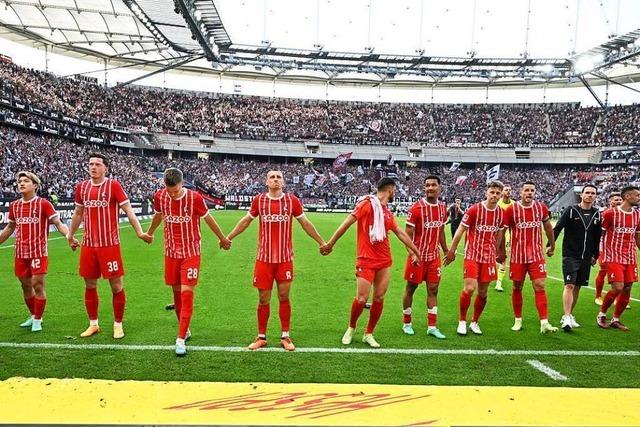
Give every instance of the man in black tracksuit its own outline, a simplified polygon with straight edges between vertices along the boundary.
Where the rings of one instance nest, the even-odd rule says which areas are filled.
[[[561,320],[561,326],[564,331],[568,332],[575,328],[580,326],[576,321],[572,313],[578,298],[580,287],[588,285],[591,266],[596,264],[599,254],[599,245],[601,234],[601,227],[600,214],[597,208],[592,206],[597,196],[597,190],[595,186],[588,184],[583,187],[581,194],[581,202],[565,209],[554,228],[554,236],[556,240],[560,233],[565,230],[562,248],[564,284],[563,299],[564,314]]]
[[[464,213],[461,206],[461,202],[462,202],[460,198],[456,198],[454,204],[450,205],[448,209],[448,220],[450,224],[452,239],[455,234],[462,220]]]

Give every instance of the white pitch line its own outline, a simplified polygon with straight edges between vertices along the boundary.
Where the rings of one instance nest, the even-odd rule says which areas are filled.
[[[543,373],[554,380],[563,381],[569,380],[568,378],[559,372],[553,369],[541,362],[537,360],[527,360],[526,362],[534,368],[539,371]]]
[[[297,347],[295,353],[326,353],[391,354],[426,355],[459,355],[482,356],[607,356],[630,357],[640,357],[640,351],[609,351],[579,350],[502,350],[488,349],[484,350],[472,349],[403,349],[385,348],[375,349],[359,348]],[[30,349],[34,348],[47,349],[82,350],[118,350],[141,351],[158,351],[175,350],[175,345],[110,344],[73,344],[51,343],[22,343],[0,342],[0,348],[19,348]],[[189,350],[198,351],[237,353],[244,352],[252,352],[244,347],[226,346],[195,346],[188,346]],[[266,347],[256,352],[285,352],[280,347]]]

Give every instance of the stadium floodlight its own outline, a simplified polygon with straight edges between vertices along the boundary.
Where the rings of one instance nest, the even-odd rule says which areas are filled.
[[[573,67],[576,74],[584,74],[594,69],[597,65],[601,63],[603,59],[601,55],[597,55],[593,56],[583,56],[578,58],[575,62]]]

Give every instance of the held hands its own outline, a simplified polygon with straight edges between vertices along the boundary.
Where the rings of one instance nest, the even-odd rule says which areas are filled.
[[[69,245],[72,250],[75,251],[80,245],[79,241],[73,236],[69,234],[66,237]]]
[[[147,233],[141,233],[141,234],[137,236],[146,243],[150,245],[153,241],[153,236]]]
[[[506,253],[503,251],[499,251],[497,254],[496,261],[501,264],[503,264],[506,260]]]
[[[454,249],[452,247],[446,254],[443,262],[444,266],[446,266],[450,264],[454,261],[456,257],[456,253]]]
[[[224,250],[228,250],[231,248],[232,242],[231,240],[225,237],[222,239],[220,239],[219,243],[219,247]]]
[[[324,244],[320,246],[319,250],[321,255],[324,256],[328,255],[332,252],[333,248],[333,244],[329,243],[324,243]]]
[[[555,250],[555,246],[550,246],[546,249],[546,253],[548,257],[552,257],[554,253]]]
[[[416,254],[412,253],[410,255],[411,264],[415,266],[419,265],[420,261],[420,259]]]
[[[591,261],[591,265],[594,266],[595,266],[598,260],[596,257],[592,257]]]

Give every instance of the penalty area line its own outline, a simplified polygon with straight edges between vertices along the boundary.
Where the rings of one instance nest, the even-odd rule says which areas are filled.
[[[530,365],[535,369],[543,373],[554,380],[564,381],[568,380],[568,377],[553,369],[541,362],[537,360],[527,360],[526,362]]]
[[[585,350],[515,350],[475,349],[409,349],[387,348],[372,349],[362,348],[297,347],[295,353],[327,353],[370,354],[445,355],[480,356],[603,356],[640,357],[640,351],[607,351]],[[112,344],[73,344],[51,343],[24,343],[0,342],[0,348],[82,350],[115,350],[138,351],[160,351],[175,350],[175,345]],[[192,351],[224,352],[229,353],[252,352],[245,347],[229,346],[202,346],[192,345],[187,348]],[[285,352],[279,347],[266,347],[256,352]]]

